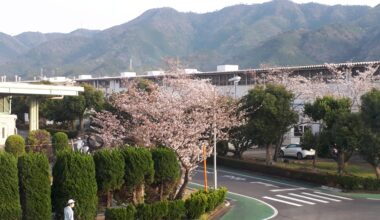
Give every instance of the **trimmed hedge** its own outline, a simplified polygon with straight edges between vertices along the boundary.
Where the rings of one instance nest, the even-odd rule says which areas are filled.
[[[226,188],[221,188],[218,190],[213,190],[206,192],[202,190],[198,191],[194,193],[185,201],[181,200],[169,201],[161,201],[150,204],[138,204],[136,210],[134,210],[134,206],[129,205],[128,207],[112,208],[106,210],[106,220],[122,220],[126,219],[151,220],[177,220],[184,219],[185,215],[189,219],[197,219],[206,212],[212,211],[221,204],[222,204],[225,199],[227,191]]]
[[[56,156],[57,152],[64,150],[70,150],[72,149],[68,142],[68,137],[66,133],[62,132],[56,132],[52,137],[52,142],[54,153]]]
[[[149,150],[142,148],[131,147],[127,147],[120,150],[124,158],[125,164],[125,182],[128,187],[134,188],[141,184],[147,183],[149,184],[153,182],[154,178],[154,166],[151,153]]]
[[[111,150],[106,149],[98,151],[94,154],[95,169],[96,171],[96,178],[99,194],[108,194],[107,202],[107,206],[111,204],[112,198],[112,191],[120,188],[124,182],[124,173],[125,167],[124,160],[123,156],[119,150]]]
[[[132,199],[134,204],[144,203],[144,184],[151,184],[154,179],[154,166],[152,158],[152,155],[150,151],[144,148],[126,147],[121,150],[124,159],[125,165],[125,174],[124,178],[125,182],[123,188],[128,190],[133,191],[134,198]]]
[[[178,180],[180,176],[180,166],[176,155],[174,151],[167,148],[156,148],[151,150],[152,156],[154,163],[154,185],[159,187],[159,194],[160,200],[167,198],[170,193],[175,190],[176,184],[175,184]]]
[[[5,146],[5,151],[12,154],[17,157],[25,153],[25,141],[23,137],[19,135],[11,135],[6,139]]]
[[[324,185],[332,187],[338,187],[344,190],[361,190],[376,191],[380,191],[380,180],[372,178],[366,178],[355,176],[342,175],[342,176],[326,173],[316,173],[298,170],[284,168],[273,166],[268,166],[263,164],[259,164],[251,161],[245,161],[224,157],[218,157],[217,161],[219,165],[240,169],[244,168],[245,170],[264,173],[270,175],[278,176],[283,177],[300,180],[317,184]],[[208,161],[211,162],[212,158]]]
[[[50,128],[46,128],[46,129],[52,136],[56,133],[58,132],[62,132],[66,134],[67,134],[67,135],[69,139],[73,139],[77,137],[79,132],[80,131],[74,130],[68,130],[58,129]]]
[[[168,204],[168,211],[167,215],[165,219],[170,220],[178,220],[182,219],[186,216],[186,212],[185,203],[183,200],[176,200],[174,201],[169,201]]]
[[[4,152],[0,152],[0,174],[2,175],[0,179],[0,219],[12,220],[16,220],[21,219],[21,213],[22,215],[21,209],[19,193],[18,179],[17,170],[17,163],[16,158],[12,155],[8,153]]]
[[[190,198],[189,198],[185,201],[185,205],[187,212],[187,217],[190,219],[197,219],[203,214],[206,212],[207,202],[207,197],[205,193],[201,191],[199,191],[199,192],[191,194]]]
[[[25,154],[18,159],[18,170],[19,182],[20,196],[22,211],[23,220],[42,220],[51,219],[51,192],[49,171],[50,169],[48,160],[45,155],[41,154],[33,154]]]
[[[105,215],[105,219],[108,220],[133,220],[135,219],[136,209],[133,205],[128,205],[127,207],[109,208],[106,209]]]
[[[27,146],[26,148],[27,152],[44,153],[48,158],[51,163],[53,160],[53,151],[51,143],[51,138],[50,133],[45,130],[35,130],[30,132],[29,133],[26,139]]]
[[[53,168],[53,175],[52,198],[53,210],[58,218],[58,219],[62,219],[63,215],[63,210],[68,200],[73,198],[76,202],[75,211],[75,219],[94,219],[96,214],[97,206],[97,191],[96,178],[94,161],[91,155],[82,154],[78,152],[63,151],[58,153],[56,162]]]

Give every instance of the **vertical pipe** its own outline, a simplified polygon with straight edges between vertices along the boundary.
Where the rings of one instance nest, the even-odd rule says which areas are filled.
[[[204,189],[206,192],[208,187],[207,178],[207,163],[206,148],[204,144],[202,145],[203,151],[204,167]]]

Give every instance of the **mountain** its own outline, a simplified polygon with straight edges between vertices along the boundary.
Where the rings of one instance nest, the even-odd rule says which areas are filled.
[[[380,60],[380,5],[373,8],[365,6],[329,6],[315,3],[297,4],[287,0],[274,0],[263,4],[241,5],[230,6],[218,11],[203,14],[179,12],[170,8],[161,8],[148,10],[138,17],[128,22],[102,31],[79,29],[67,34],[59,33],[50,33],[26,32],[13,37],[5,34],[0,34],[0,73],[16,73],[30,78],[40,73],[41,69],[47,75],[77,75],[82,74],[105,75],[114,75],[129,69],[130,60],[133,60],[133,70],[140,72],[154,69],[165,68],[165,58],[178,58],[185,67],[196,68],[203,71],[215,70],[216,65],[228,63],[237,64],[242,68],[258,67],[262,63],[277,65],[303,65],[328,62],[336,62],[370,60]]]

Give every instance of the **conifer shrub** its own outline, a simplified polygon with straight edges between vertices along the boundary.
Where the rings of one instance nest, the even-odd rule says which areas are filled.
[[[113,150],[106,149],[98,151],[94,154],[95,169],[96,171],[96,178],[98,189],[99,194],[107,194],[107,207],[111,206],[112,196],[112,192],[115,190],[120,188],[124,182],[124,175],[125,167],[124,160],[123,156],[119,150]]]
[[[12,154],[17,157],[25,153],[25,141],[23,137],[19,135],[11,135],[6,139],[5,146],[5,151]]]
[[[82,154],[78,152],[67,151],[63,151],[58,153],[56,162],[53,168],[52,204],[53,205],[53,209],[58,219],[62,219],[63,215],[63,210],[68,200],[73,199],[76,201],[75,206],[75,219],[86,220],[92,220],[95,218],[97,205],[97,189],[95,168],[95,164],[92,156],[90,155]]]
[[[201,193],[195,193],[191,194],[190,198],[189,198],[185,201],[185,205],[187,212],[187,217],[190,219],[197,219],[203,214],[206,212],[207,205],[208,199],[207,201],[207,196],[205,193],[199,192]]]
[[[47,158],[44,154],[36,153],[31,153],[29,154],[25,154],[19,157],[18,162],[19,190],[20,188],[20,201],[21,203],[23,220],[40,220],[51,219],[51,191],[49,171],[49,163]]]
[[[48,157],[50,163],[51,162],[53,161],[53,151],[51,143],[51,137],[49,132],[45,130],[37,130],[29,132],[29,133],[26,139],[26,151],[28,152],[43,153]]]
[[[180,175],[180,167],[175,152],[167,148],[157,148],[152,150],[152,158],[154,162],[154,185],[159,188],[159,196],[160,200],[166,199],[167,197],[176,187],[175,183],[178,182]]]
[[[166,218],[163,219],[170,220],[178,220],[182,219],[186,216],[186,212],[185,203],[183,200],[176,200],[172,201],[169,201],[168,204],[168,212]]]
[[[54,153],[56,156],[57,152],[64,150],[70,150],[72,149],[70,145],[69,146],[68,138],[67,134],[63,132],[56,132],[52,137],[52,142]]]
[[[107,208],[105,214],[105,219],[108,220],[134,220],[135,218],[136,213],[136,209],[133,205],[129,205],[125,207]]]
[[[17,164],[16,158],[12,155],[8,153],[4,152],[0,152],[0,172],[1,176],[0,181],[0,219],[12,220],[16,220],[20,219],[22,214],[21,209],[19,193],[18,177]]]
[[[137,212],[136,213],[136,219],[143,220],[151,220],[153,219],[152,206],[148,204],[140,203],[142,204],[138,204],[136,208]]]
[[[125,165],[125,173],[124,179],[125,183],[124,184],[128,190],[134,191],[133,192],[134,197],[132,202],[135,204],[142,203],[144,199],[144,184],[150,184],[153,182],[154,174],[154,167],[151,153],[149,150],[142,148],[126,147],[121,150],[124,159]]]

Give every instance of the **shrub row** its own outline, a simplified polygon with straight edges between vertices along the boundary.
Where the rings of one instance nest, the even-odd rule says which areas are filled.
[[[50,128],[46,128],[46,129],[52,136],[56,133],[58,132],[62,132],[67,134],[68,138],[72,139],[77,137],[79,132],[75,130],[66,130],[58,129]]]
[[[222,204],[225,199],[227,193],[227,189],[223,187],[218,190],[213,190],[207,191],[201,190],[197,192],[192,194],[185,202],[185,206],[187,211],[187,217],[190,219],[197,219],[203,214],[207,212],[209,212],[213,210],[221,204]]]
[[[333,187],[338,187],[344,190],[353,190],[376,191],[380,191],[380,180],[372,178],[366,178],[355,176],[342,175],[342,176],[326,173],[317,173],[298,170],[289,169],[280,167],[272,166],[268,166],[263,164],[259,164],[251,161],[245,161],[224,157],[218,157],[217,161],[219,165],[240,169],[243,168],[249,171],[259,172],[267,174],[310,182],[322,185]]]
[[[123,207],[111,208],[106,209],[105,216],[106,220],[131,220],[135,219],[144,220],[177,220],[182,219],[186,214],[185,203],[181,200],[174,201],[167,201],[157,202],[150,204],[139,204],[136,209],[133,205],[128,205],[127,207]]]
[[[17,157],[25,153],[25,151],[30,152],[35,152],[44,153],[48,158],[51,163],[53,159],[53,152],[55,156],[58,151],[64,150],[71,149],[71,147],[68,142],[68,137],[65,133],[61,132],[56,132],[51,139],[50,133],[45,130],[36,130],[29,133],[25,141],[23,137],[19,135],[10,135],[6,140],[5,147],[5,151],[12,154]]]
[[[2,178],[0,178],[0,219],[6,219],[15,220],[19,219],[30,220],[28,219],[38,220],[51,219],[51,206],[49,170],[49,165],[47,157],[45,155],[36,153],[24,154],[19,157],[18,160],[12,155],[5,152],[0,152],[0,173],[2,174]]]
[[[226,188],[222,188],[218,190],[213,190],[206,192],[202,190],[192,194],[186,201],[179,200],[171,201],[165,201],[157,202],[150,204],[139,204],[136,209],[133,205],[128,205],[127,207],[109,208],[106,211],[105,216],[106,220],[130,220],[134,219],[143,220],[176,220],[183,219],[186,215],[188,219],[198,219],[201,215],[205,213],[213,210],[221,204],[222,204],[225,199],[227,192]]]

